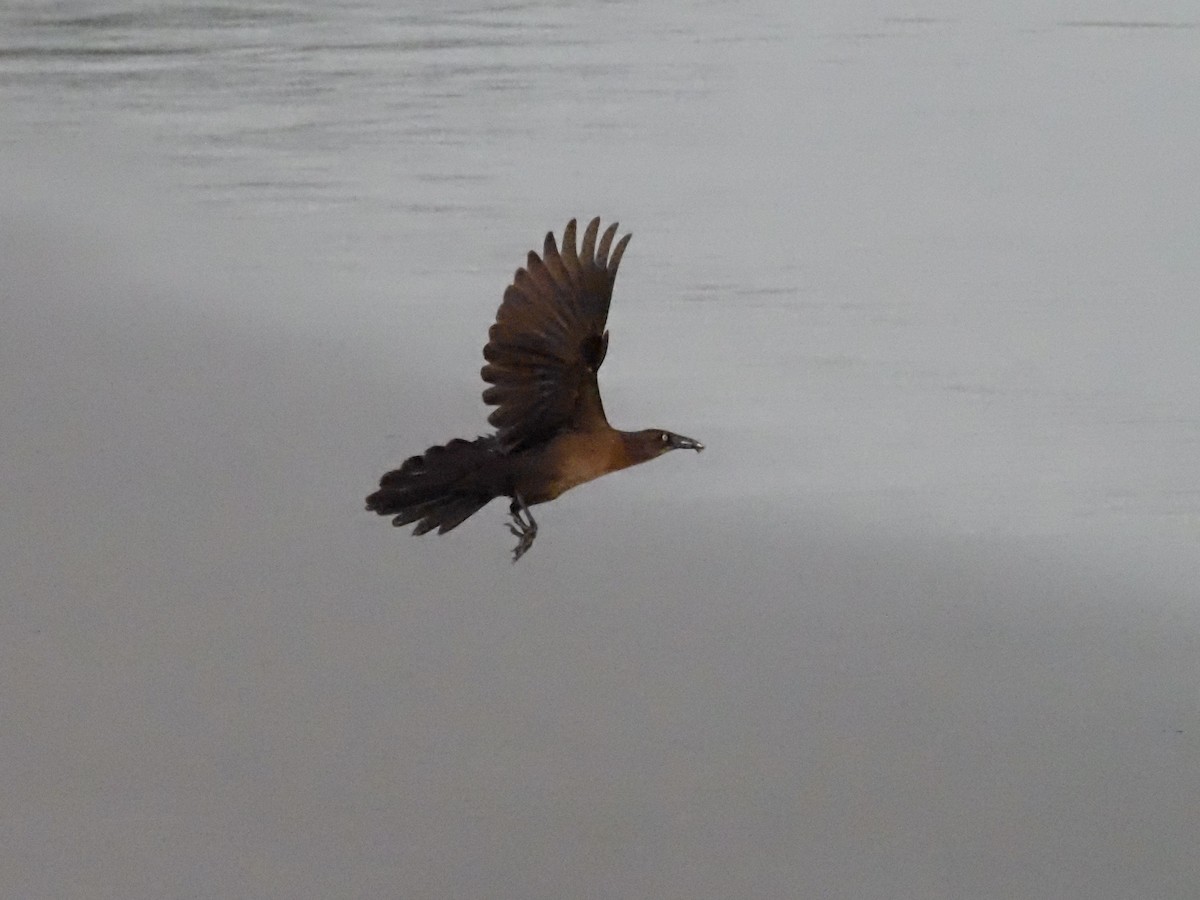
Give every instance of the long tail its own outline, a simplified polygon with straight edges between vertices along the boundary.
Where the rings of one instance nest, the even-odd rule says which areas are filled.
[[[484,479],[470,477],[502,457],[495,435],[473,440],[455,439],[442,446],[434,446],[404,462],[401,467],[382,476],[379,490],[366,498],[366,509],[384,516],[394,515],[393,525],[402,526],[417,522],[413,534],[422,535],[436,528],[441,535],[460,524],[498,495],[498,491],[489,487]]]

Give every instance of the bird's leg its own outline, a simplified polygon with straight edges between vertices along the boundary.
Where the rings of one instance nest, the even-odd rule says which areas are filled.
[[[511,523],[507,523],[507,527],[513,535],[518,537],[519,541],[513,552],[513,559],[514,563],[531,547],[537,534],[537,524],[520,494],[516,493],[510,507]]]

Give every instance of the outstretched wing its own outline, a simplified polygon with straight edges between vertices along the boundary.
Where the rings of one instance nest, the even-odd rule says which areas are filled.
[[[618,223],[611,224],[596,244],[600,219],[590,221],[577,254],[575,219],[565,227],[561,253],[551,232],[546,236],[542,257],[530,251],[525,268],[519,268],[506,292],[483,352],[487,362],[480,374],[491,386],[482,393],[485,403],[496,406],[488,421],[497,428],[500,445],[505,452],[536,446],[565,427],[585,429],[606,423],[595,375],[606,354],[608,337],[605,326],[618,265],[631,235],[627,234],[613,247]]]

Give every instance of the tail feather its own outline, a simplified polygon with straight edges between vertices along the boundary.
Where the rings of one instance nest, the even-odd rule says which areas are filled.
[[[366,498],[366,508],[381,515],[394,515],[393,525],[400,526],[417,523],[414,534],[421,535],[435,529],[442,535],[460,524],[499,494],[475,475],[502,455],[494,435],[473,440],[455,439],[444,445],[431,447],[422,454],[408,458],[400,467],[381,476],[380,489]]]
[[[456,527],[493,499],[490,495],[473,494],[453,498],[428,510],[413,533],[418,535],[426,533],[436,527],[439,534],[444,534]]]

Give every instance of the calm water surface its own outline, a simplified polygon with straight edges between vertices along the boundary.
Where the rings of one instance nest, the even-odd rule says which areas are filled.
[[[1196,330],[1196,185],[1187,151],[1198,136],[1183,94],[1162,89],[1196,76],[1197,22],[1126,8],[1121,15],[1054,17],[1034,6],[889,15],[886,5],[850,4],[831,12],[774,4],[448,4],[400,11],[387,4],[27,4],[5,7],[0,72],[9,191],[35,196],[107,230],[154,209],[168,238],[181,219],[233,237],[216,266],[235,284],[247,273],[326,286],[282,303],[275,317],[322,320],[353,333],[399,336],[440,321],[478,345],[505,278],[544,231],[571,216],[619,218],[637,234],[614,314],[613,415],[639,418],[665,407],[717,446],[746,443],[720,483],[733,492],[786,488],[849,495],[847,503],[927,511],[956,527],[1067,531],[1089,523],[1193,534],[1200,502],[1192,462],[1200,437],[1196,358],[1185,335]]]

